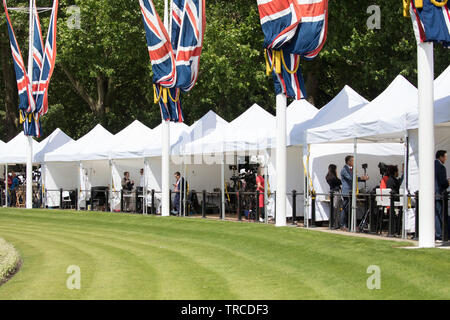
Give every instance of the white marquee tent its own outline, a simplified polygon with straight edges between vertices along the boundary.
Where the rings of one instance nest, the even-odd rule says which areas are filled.
[[[21,131],[17,136],[4,145],[0,158],[0,164],[25,164],[26,160],[28,139]],[[33,156],[33,162],[36,162],[34,156],[39,149],[39,143],[32,138]]]

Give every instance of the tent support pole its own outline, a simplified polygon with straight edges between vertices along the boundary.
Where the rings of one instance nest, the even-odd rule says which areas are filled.
[[[420,189],[419,196],[419,223],[420,227],[419,240],[419,247],[424,248],[430,248],[435,247],[435,183],[434,160],[434,149],[435,145],[434,136],[434,70],[433,43],[431,42],[418,43],[418,75],[419,117],[419,157],[420,161],[419,172]]]
[[[276,204],[276,226],[279,227],[286,226],[286,180],[287,172],[286,168],[287,164],[286,121],[286,117],[287,99],[285,94],[280,94],[276,96],[276,108],[277,130],[277,148],[276,155],[277,163],[276,161],[277,181]]]
[[[264,176],[264,218],[266,225],[268,222],[268,213],[267,209],[268,199],[268,168],[269,158],[267,150],[265,150],[265,157]]]
[[[357,178],[358,180],[357,173],[357,138],[355,138],[354,141],[354,160],[352,172],[353,172],[352,196],[351,225],[351,229],[349,229],[353,232],[356,232],[357,210]]]
[[[222,211],[221,209],[222,215],[221,219],[224,220],[225,220],[225,156],[224,154],[222,158],[221,169],[221,205]]]
[[[188,185],[187,178],[187,168],[186,159],[183,155],[184,163],[184,168],[183,166],[184,174],[184,183],[183,194],[184,192],[183,201],[183,216],[186,217],[187,201],[187,189]]]
[[[148,214],[148,200],[147,198],[148,194],[147,175],[147,169],[148,163],[147,158],[144,158],[144,177],[143,196],[143,214],[146,215]]]
[[[80,208],[80,200],[82,193],[81,181],[82,173],[82,164],[80,160],[79,165],[78,183],[78,191],[79,193],[77,197],[77,209],[79,212]]]
[[[304,226],[309,229],[309,196],[308,177],[309,167],[308,154],[308,146],[305,141],[303,144],[303,165],[305,170],[304,171]]]
[[[109,160],[110,178],[110,184],[109,191],[110,195],[109,199],[110,211],[112,214],[113,210],[113,205],[114,203],[112,185],[113,187],[113,171],[112,173],[113,168],[113,164],[112,160]]]
[[[408,132],[406,132],[405,135],[404,143],[405,155],[404,163],[403,180],[403,200],[402,221],[402,239],[406,239],[407,235],[406,234],[406,213],[408,209],[408,197],[407,199],[408,192],[408,188],[407,184],[408,180],[408,171],[409,149],[409,139]]]
[[[8,207],[8,164],[5,164],[5,182],[4,180],[5,186],[5,207]]]

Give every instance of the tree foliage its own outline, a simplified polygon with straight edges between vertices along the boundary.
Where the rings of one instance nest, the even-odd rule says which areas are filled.
[[[137,118],[152,128],[161,121],[159,107],[153,104],[152,74],[138,1],[110,0],[61,0],[58,25],[58,51],[57,64],[50,88],[50,109],[43,122],[44,133],[48,134],[58,127],[74,138],[79,138],[99,122],[114,134]],[[328,40],[321,54],[313,61],[303,61],[302,66],[310,101],[318,107],[323,106],[347,84],[370,100],[379,95],[398,74],[402,74],[416,86],[417,82],[416,46],[410,20],[402,17],[401,2],[390,0],[381,3],[381,29],[369,30],[366,23],[370,15],[366,10],[373,2],[366,0],[348,0],[344,1],[330,1]],[[262,44],[263,40],[256,0],[207,0],[207,26],[199,80],[192,91],[181,97],[187,125],[192,123],[211,109],[227,120],[232,120],[255,102],[274,114],[275,97],[271,77],[266,77]],[[17,123],[17,98],[15,82],[6,71],[12,71],[11,56],[8,44],[5,19],[3,14],[0,19],[0,139],[8,140],[20,130]],[[27,15],[13,13],[13,20],[23,52],[26,57]],[[438,76],[448,65],[449,51],[435,45],[435,72]],[[70,28],[74,13],[68,8],[74,5],[80,7],[81,29]],[[51,0],[38,0],[38,6],[51,6]],[[49,14],[41,15],[45,31]],[[163,1],[156,0],[156,4],[161,15]],[[11,7],[22,2],[12,0],[7,2]]]

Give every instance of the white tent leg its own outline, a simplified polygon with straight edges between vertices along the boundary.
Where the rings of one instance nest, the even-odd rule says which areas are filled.
[[[224,220],[225,220],[225,156],[222,157],[221,170],[221,201],[222,215],[221,219]]]
[[[8,197],[9,199],[8,194],[8,164],[6,164],[5,167],[5,182],[4,180],[5,186],[5,207],[8,207]]]
[[[77,208],[78,212],[80,209],[80,204],[81,200],[80,200],[82,193],[82,188],[81,184],[82,184],[81,178],[83,173],[82,170],[82,164],[80,160],[79,165],[78,183],[78,187]]]
[[[434,160],[434,94],[433,90],[434,74],[433,43],[427,42],[418,44],[418,72],[419,118],[419,179],[420,183],[419,192],[419,247],[424,248],[430,248],[435,247],[435,183]]]
[[[355,137],[354,142],[354,162],[352,172],[353,170],[353,175],[352,196],[352,205],[351,216],[352,214],[351,225],[350,229],[352,232],[356,232],[357,210],[357,158],[357,140]]]
[[[276,164],[277,178],[276,203],[276,226],[281,227],[287,225],[286,220],[286,180],[287,172],[286,168],[287,164],[286,131],[286,117],[287,99],[285,94],[279,94],[276,98],[276,108],[277,130],[277,160]]]
[[[307,229],[309,226],[309,194],[308,179],[308,175],[309,167],[308,169],[309,164],[308,157],[308,147],[306,143],[303,143],[303,159],[304,173],[305,171],[304,178],[304,225]]]
[[[148,160],[146,157],[144,160],[144,177],[143,196],[143,214],[146,215],[148,214],[148,198],[147,200],[148,194],[147,173]]]
[[[408,132],[406,132],[405,135],[404,147],[405,151],[404,165],[403,176],[403,194],[402,227],[402,239],[406,239],[407,235],[406,234],[406,213],[408,209],[408,197],[407,199],[408,192],[408,188],[407,184],[408,178],[408,170],[409,148],[409,139]]]
[[[113,165],[112,160],[109,160],[110,177],[109,192],[110,196],[109,197],[110,211],[112,214],[113,210],[114,200],[113,198],[114,196],[112,188],[113,184]]]
[[[268,199],[268,174],[269,170],[268,169],[269,157],[266,149],[265,152],[265,157],[264,176],[264,213],[265,217],[264,218],[266,225],[268,222],[268,213],[267,209]]]

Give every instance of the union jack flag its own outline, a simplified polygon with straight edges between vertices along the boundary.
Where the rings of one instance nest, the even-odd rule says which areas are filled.
[[[57,28],[57,17],[59,1],[58,0],[54,0],[51,17],[50,18],[49,26],[46,40],[43,55],[43,60],[40,60],[38,55],[36,55],[35,60],[36,65],[41,66],[41,70],[37,88],[34,92],[36,96],[36,110],[41,117],[48,112],[48,91],[51,78],[55,67],[57,50],[56,40]],[[35,46],[36,50],[33,52],[39,52],[39,50],[36,46],[39,47],[39,41],[35,41]],[[40,42],[42,45],[42,34],[40,37]],[[38,63],[42,61],[41,64]]]
[[[204,34],[206,25],[205,10],[205,0],[173,0],[171,4],[171,40],[169,41],[168,33],[156,11],[152,0],[140,0],[141,10],[143,15],[147,41],[154,75],[152,80],[155,84],[155,100],[159,103],[163,120],[179,122],[184,121],[180,98],[181,91],[186,92],[192,89],[198,79],[200,57],[203,45]],[[168,89],[164,94],[164,88]]]
[[[6,15],[9,34],[17,81],[20,102],[19,107],[20,120],[23,125],[25,135],[40,137],[41,133],[40,117],[46,114],[48,110],[48,89],[51,77],[54,69],[56,58],[56,35],[58,0],[54,0],[52,10],[47,38],[46,42],[44,47],[40,22],[36,4],[36,0],[33,1],[33,21],[34,28],[32,38],[32,46],[31,50],[33,60],[32,69],[32,77],[31,81],[26,69],[16,37],[12,26],[7,7],[6,0],[3,0]]]
[[[5,11],[10,42],[13,59],[14,67],[16,75],[19,99],[19,110],[26,112],[30,112],[34,111],[35,107],[35,102],[33,96],[32,86],[29,78],[27,72],[21,52],[20,48],[15,35],[7,8],[6,0],[3,0],[3,4]]]
[[[434,42],[441,43],[446,47],[450,48],[450,12],[448,4],[444,1],[435,3],[442,3],[442,5],[438,6],[434,4],[429,0],[423,0],[423,8],[416,8],[414,1],[411,1],[410,6],[410,13],[416,38],[418,43],[425,42]]]
[[[262,29],[265,37],[264,42],[264,47],[267,51],[268,66],[275,71],[273,76],[274,80],[275,88],[277,94],[283,93],[290,97],[297,99],[301,99],[306,97],[305,86],[299,65],[300,57],[309,60],[313,59],[320,53],[326,40],[328,21],[328,0],[257,0]],[[273,51],[281,51],[278,57]],[[276,69],[277,64],[281,66]],[[281,62],[276,60],[281,58]]]

